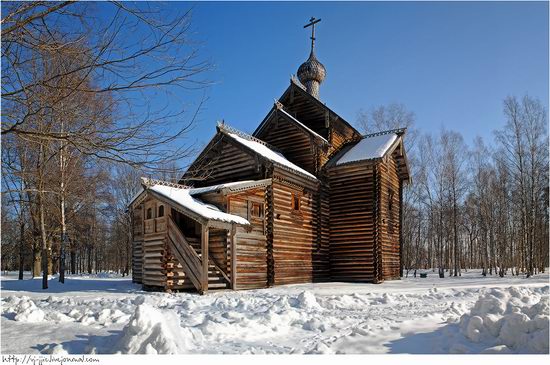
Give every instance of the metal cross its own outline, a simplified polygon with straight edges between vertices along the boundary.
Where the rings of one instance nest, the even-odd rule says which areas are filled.
[[[305,25],[304,28],[310,27],[311,25],[312,29],[312,34],[310,38],[311,40],[311,49],[312,53],[314,49],[315,35],[315,24],[321,21],[321,19],[316,19],[315,17],[311,17],[308,24]]]

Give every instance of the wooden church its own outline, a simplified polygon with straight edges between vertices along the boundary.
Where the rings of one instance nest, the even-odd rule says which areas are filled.
[[[320,100],[319,88],[326,75],[325,67],[317,60],[314,51],[314,25],[318,20],[312,19],[312,43],[309,58],[301,65],[285,91],[251,136],[219,122],[214,136],[176,184],[157,180],[142,179],[142,189],[129,205],[133,213],[133,280],[152,290],[195,290],[201,293],[216,289],[248,289],[295,283],[338,281],[376,283],[400,277],[401,257],[402,188],[410,179],[403,140],[405,129],[383,131],[364,136]]]

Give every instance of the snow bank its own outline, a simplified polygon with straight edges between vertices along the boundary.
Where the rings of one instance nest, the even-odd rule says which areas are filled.
[[[308,291],[304,291],[298,295],[297,302],[298,307],[305,310],[318,310],[322,309],[318,302],[317,302],[316,298],[314,294]]]
[[[121,337],[114,347],[113,352],[120,353],[143,354],[172,354],[185,353],[190,346],[190,332],[180,327],[179,322],[179,318],[172,312],[162,312],[145,303],[137,306],[134,314],[127,325],[123,329]]]
[[[507,289],[491,289],[479,298],[470,312],[462,316],[459,323],[461,333],[471,341],[490,345],[482,352],[489,353],[505,352],[526,353],[549,353],[549,301],[546,289],[546,295],[540,295],[532,289],[526,288],[509,288]]]
[[[157,293],[140,291],[138,287],[115,279],[69,280],[64,284],[51,283],[49,292],[42,291],[39,280],[2,281],[1,315],[2,337],[0,350],[4,353],[98,353],[157,353],[280,354],[319,353],[535,353],[548,352],[548,273],[527,279],[515,277],[482,277],[479,272],[470,271],[459,278],[406,278],[400,281],[389,281],[379,285],[342,283],[295,284],[259,290],[214,292],[204,296],[188,293]],[[36,287],[35,292],[24,290],[32,285]],[[16,291],[3,288],[22,288]]]
[[[19,297],[9,296],[3,304],[2,308],[2,312],[11,313],[14,315],[14,320],[22,322],[43,322],[45,319],[45,315],[44,311],[37,307],[37,306],[33,300],[26,296]]]
[[[123,301],[107,300],[102,299],[81,301],[77,304],[73,298],[64,298],[51,295],[45,299],[32,299],[27,296],[16,297],[12,295],[2,301],[2,313],[8,315],[18,322],[34,323],[43,322],[52,323],[75,322],[88,326],[92,325],[97,326],[109,326],[114,323],[126,323],[133,312],[133,306],[129,305]]]

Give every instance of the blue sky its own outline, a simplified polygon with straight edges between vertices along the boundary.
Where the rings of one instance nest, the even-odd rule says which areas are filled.
[[[502,100],[508,95],[522,96],[527,93],[548,104],[548,2],[542,2],[331,2],[225,3],[193,2],[193,38],[201,43],[202,56],[211,60],[216,68],[206,76],[215,83],[207,91],[209,99],[192,136],[202,142],[208,142],[215,130],[215,122],[222,119],[241,130],[252,132],[288,85],[290,76],[307,57],[309,52],[309,30],[301,28],[312,15],[323,20],[317,28],[317,57],[327,67],[327,78],[321,86],[321,100],[353,125],[359,110],[393,102],[403,103],[416,114],[418,129],[437,132],[441,127],[461,132],[469,143],[477,134],[492,141],[492,130],[503,127]],[[168,3],[173,7],[187,7],[190,3]]]

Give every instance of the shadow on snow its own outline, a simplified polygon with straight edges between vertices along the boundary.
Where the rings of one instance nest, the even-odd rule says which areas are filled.
[[[58,278],[51,278],[48,282],[48,289],[42,289],[42,278],[18,280],[1,280],[1,289],[8,291],[22,291],[38,293],[55,293],[78,292],[95,292],[118,293],[127,293],[141,291],[141,285],[132,283],[131,278],[111,280],[107,279],[81,278],[69,278],[66,279],[64,284],[58,282]]]
[[[110,354],[114,352],[106,350],[113,348],[120,337],[122,331],[118,330],[107,331],[111,334],[107,336],[95,335],[76,335],[76,339],[59,343],[60,344],[64,347],[62,348],[70,354],[87,354],[91,353]],[[41,353],[46,350],[50,351],[55,346],[59,344],[57,343],[44,343],[30,347],[37,350]]]

